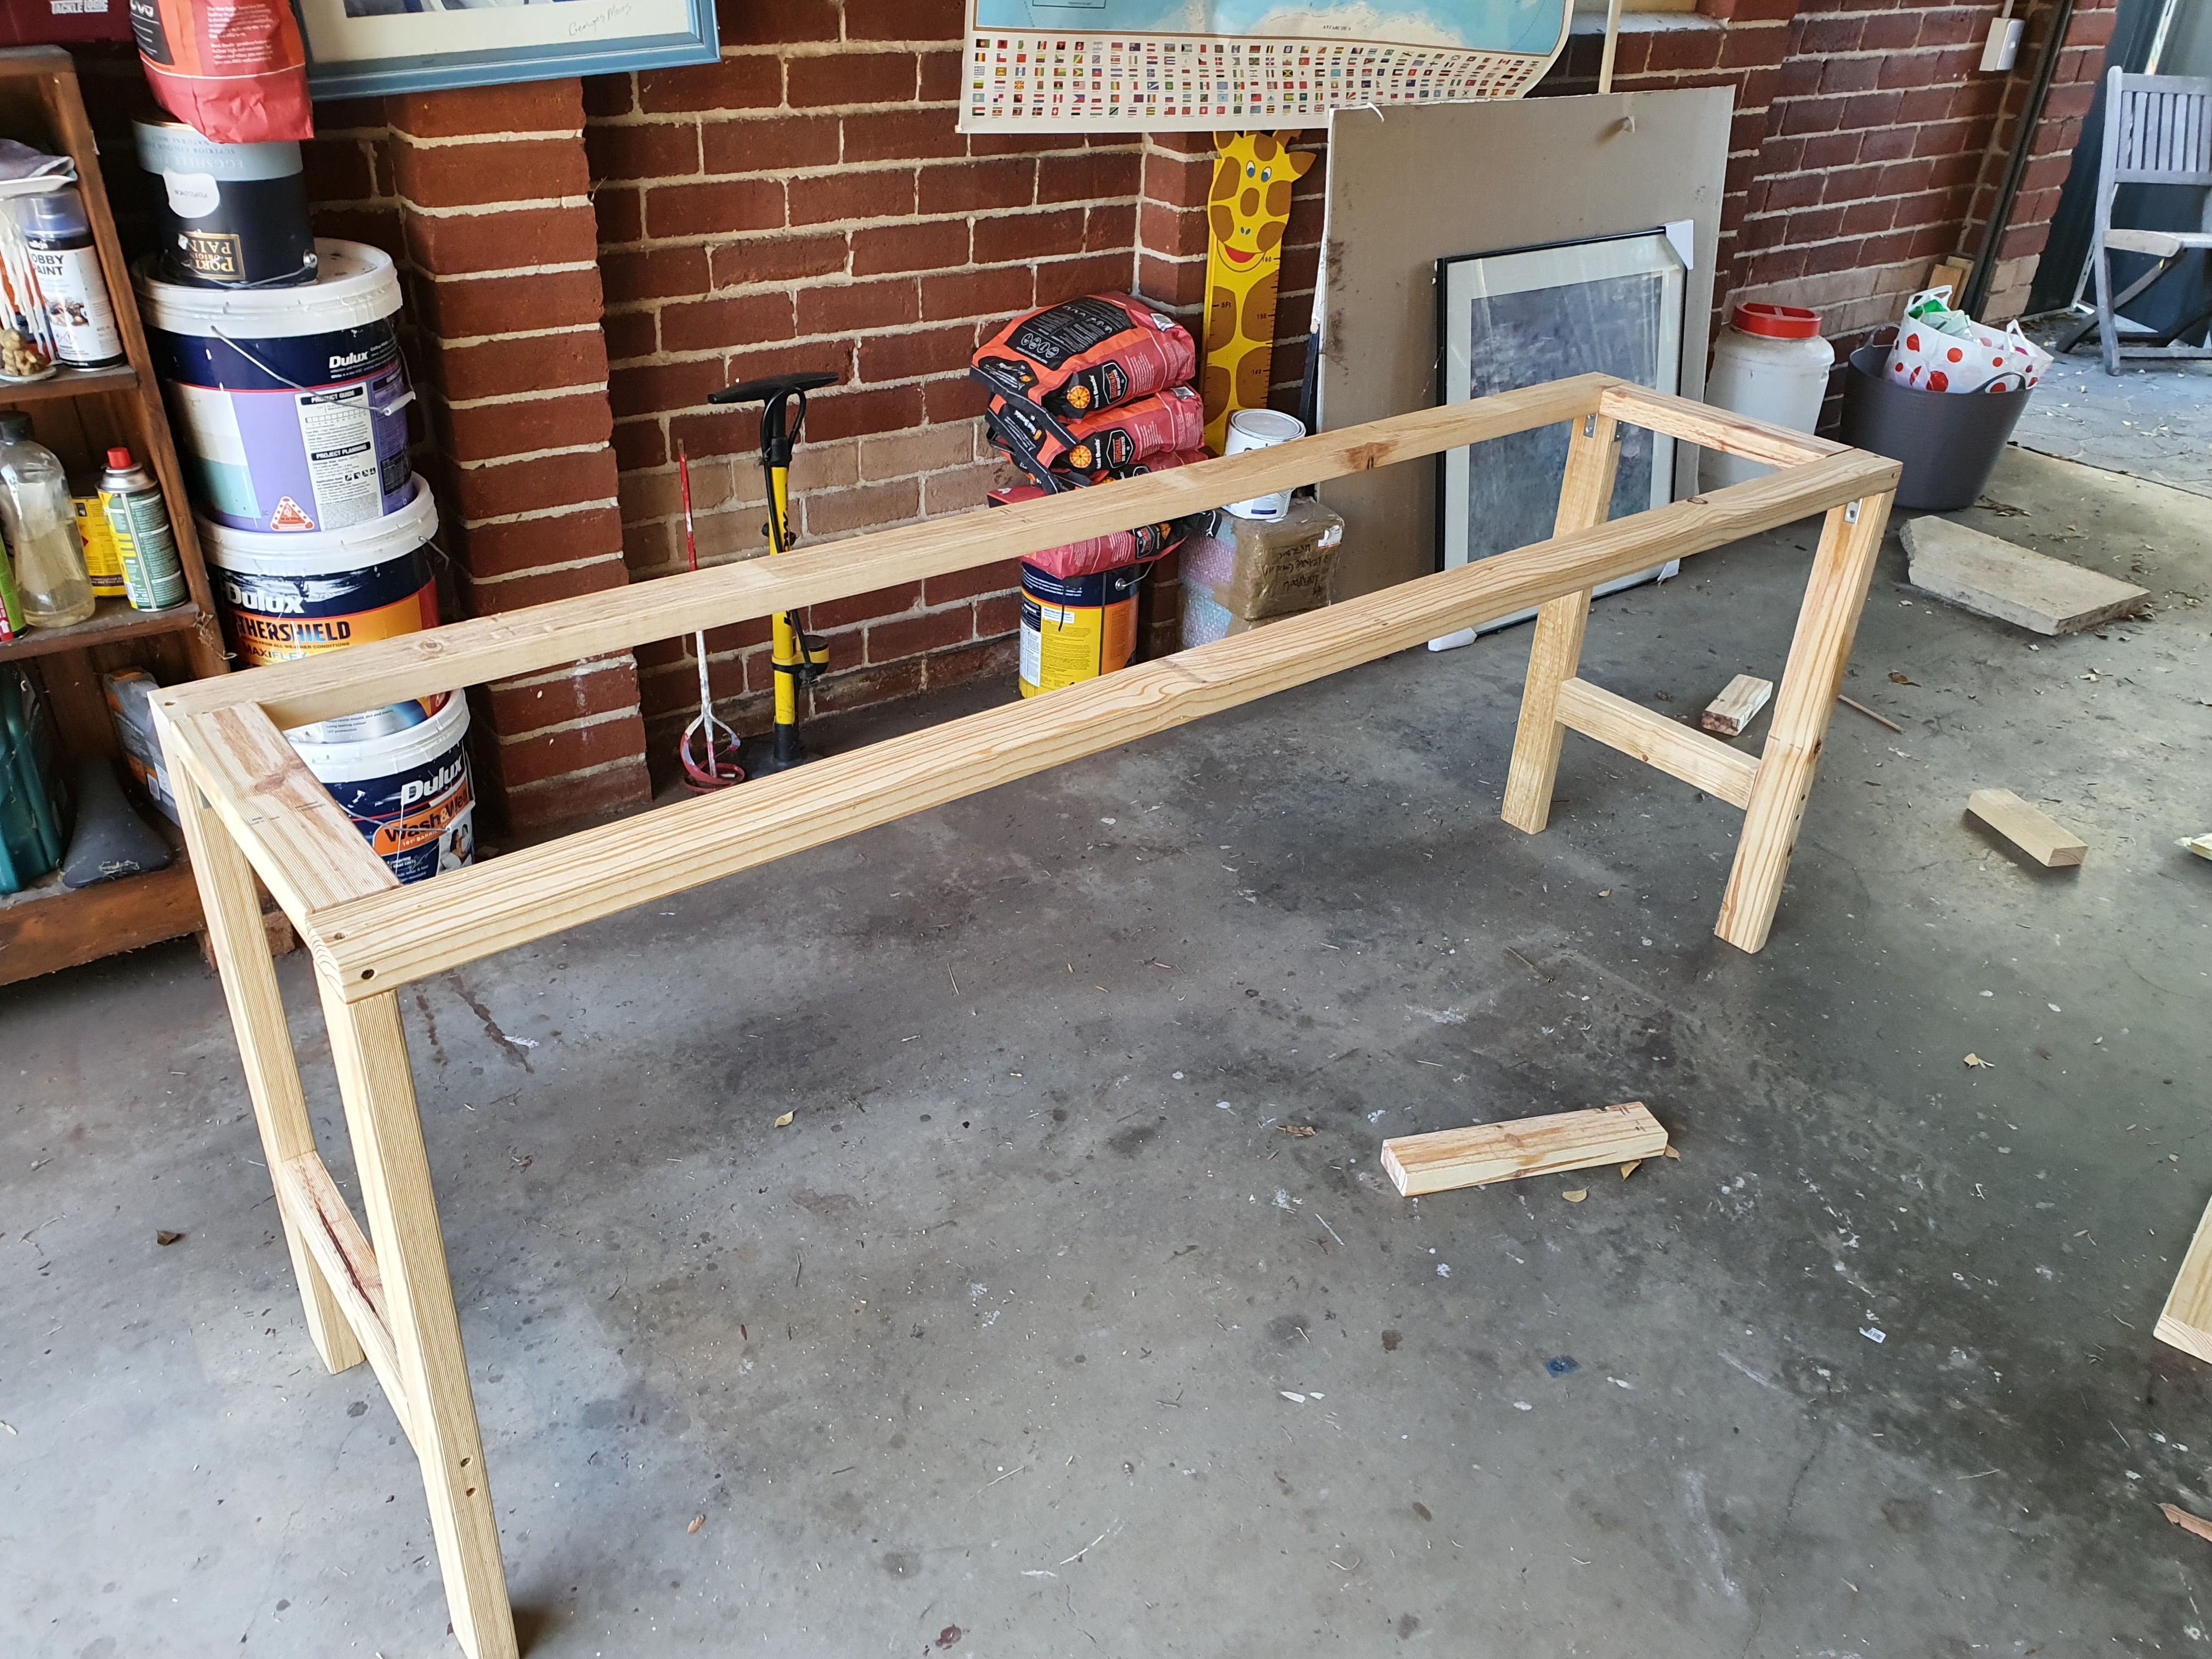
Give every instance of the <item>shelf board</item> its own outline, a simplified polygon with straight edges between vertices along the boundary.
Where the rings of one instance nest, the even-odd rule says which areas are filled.
[[[131,390],[139,384],[137,370],[126,363],[109,368],[88,370],[64,368],[50,379],[34,381],[0,380],[0,406],[11,406],[96,393]]]
[[[0,985],[9,984],[191,933],[203,925],[198,894],[189,864],[181,854],[169,868],[70,890],[53,875],[16,894],[0,897]]]
[[[198,625],[204,613],[191,600],[161,611],[150,612],[135,610],[126,599],[100,599],[94,617],[87,622],[67,628],[30,628],[14,640],[0,644],[0,661],[51,654],[100,644],[186,630]]]

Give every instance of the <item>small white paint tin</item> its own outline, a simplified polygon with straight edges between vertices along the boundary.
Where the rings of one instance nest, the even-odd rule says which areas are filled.
[[[1224,454],[1230,456],[1276,446],[1306,436],[1304,424],[1295,417],[1267,408],[1235,410],[1229,419]],[[1257,520],[1279,520],[1288,513],[1291,492],[1288,489],[1230,505],[1224,509],[1234,516]]]

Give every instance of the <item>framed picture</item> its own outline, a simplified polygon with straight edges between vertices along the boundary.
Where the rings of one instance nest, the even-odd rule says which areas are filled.
[[[1603,372],[1671,394],[1680,392],[1686,270],[1680,230],[1671,227],[1647,232],[1439,260],[1437,272],[1440,402],[1462,401],[1585,373]],[[1550,538],[1565,465],[1568,429],[1553,425],[1444,453],[1440,461],[1439,566],[1447,568]],[[1674,440],[1624,425],[1611,516],[1664,506],[1674,498]],[[1600,587],[1606,592],[1674,571],[1671,565]]]
[[[714,0],[299,0],[313,97],[320,100],[468,87],[714,62],[720,56]]]

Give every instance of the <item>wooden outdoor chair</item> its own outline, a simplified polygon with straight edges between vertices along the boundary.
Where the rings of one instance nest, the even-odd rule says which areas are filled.
[[[2107,74],[2103,146],[2094,214],[2093,264],[2097,308],[2060,338],[2057,352],[2067,353],[2094,327],[2099,334],[2104,369],[2116,376],[2121,358],[2212,359],[2212,344],[2191,346],[2175,343],[2203,325],[2212,312],[2199,313],[2180,325],[2160,332],[2122,319],[2118,312],[2192,252],[2212,250],[2212,79],[2127,73],[2115,67]],[[2194,186],[2205,192],[2198,230],[2140,230],[2112,224],[2117,187],[2124,183]],[[2109,256],[2115,250],[2151,257],[2152,269],[2115,295]]]

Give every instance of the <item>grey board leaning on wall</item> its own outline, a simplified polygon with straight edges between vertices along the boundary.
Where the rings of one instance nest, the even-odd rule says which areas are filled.
[[[1656,229],[1680,219],[1694,222],[1695,262],[1686,275],[1682,337],[1681,395],[1702,398],[1732,103],[1730,88],[1711,88],[1334,112],[1328,147],[1317,404],[1320,428],[1327,431],[1433,405],[1437,396],[1436,267],[1438,258]],[[1328,483],[1319,493],[1347,522],[1334,597],[1346,599],[1431,572],[1437,567],[1437,502],[1433,463],[1416,462]],[[1698,450],[1676,446],[1676,499],[1694,493]]]

